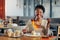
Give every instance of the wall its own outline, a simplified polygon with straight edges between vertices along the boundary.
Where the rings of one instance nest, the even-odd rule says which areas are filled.
[[[60,18],[60,0],[55,4],[56,3],[52,2],[52,18]],[[49,16],[50,12],[50,4],[48,3],[45,4],[44,2],[45,11],[44,16],[45,18],[49,18],[50,14]]]
[[[5,0],[5,10],[6,16],[23,16],[23,0],[20,0],[20,9],[17,5],[17,0]]]
[[[20,9],[17,5],[17,0],[5,0],[5,12],[6,16],[23,16],[23,0],[20,0]],[[60,14],[59,16],[60,12],[60,7],[54,6],[53,6],[52,10],[53,8],[52,14],[52,18],[60,18]],[[46,10],[44,11],[46,11],[44,15],[45,18],[49,18],[50,14],[49,16],[50,12],[50,8],[49,3],[45,4],[44,5]],[[59,2],[57,2],[59,5],[60,0]],[[53,1],[53,3],[54,3],[54,2]],[[32,15],[32,14],[31,13],[31,15]]]
[[[53,7],[53,11],[52,16],[53,14],[52,18],[60,18],[60,7]]]
[[[23,0],[20,0],[20,8],[17,7],[17,0],[5,0],[5,10],[6,16],[23,16]],[[44,17],[49,17],[49,13],[46,11],[44,15]],[[45,9],[48,10],[48,8]],[[31,13],[31,15],[32,15],[32,14]],[[46,14],[47,14],[47,15],[46,16]]]
[[[43,4],[45,8],[44,18],[50,18],[50,14],[49,16],[50,12],[50,7],[49,9],[50,5],[49,3],[45,3]]]

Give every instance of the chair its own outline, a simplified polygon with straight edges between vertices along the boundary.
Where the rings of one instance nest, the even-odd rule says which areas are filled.
[[[49,35],[53,36],[53,31],[49,29],[48,32]]]
[[[58,26],[58,35],[57,33],[59,39],[60,37],[60,26]]]
[[[57,30],[58,28],[57,27],[59,26],[55,25],[50,25],[50,29],[53,33],[54,36],[57,36]]]

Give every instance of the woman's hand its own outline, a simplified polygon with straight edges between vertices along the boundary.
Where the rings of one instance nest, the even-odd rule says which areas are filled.
[[[24,29],[22,31],[24,34],[28,32],[26,31],[28,30]]]
[[[50,26],[51,19],[49,18],[47,18],[48,24],[47,23],[47,28],[51,27]]]

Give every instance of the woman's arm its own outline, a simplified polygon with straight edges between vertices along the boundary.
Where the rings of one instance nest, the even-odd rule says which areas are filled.
[[[26,25],[26,28],[22,30],[26,30],[26,32],[31,32],[33,30],[33,26],[32,25],[31,20],[29,20]]]

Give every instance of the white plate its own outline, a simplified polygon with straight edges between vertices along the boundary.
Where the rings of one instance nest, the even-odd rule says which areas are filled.
[[[35,37],[39,37],[41,35],[33,35],[29,33],[23,35],[26,36],[30,36]]]
[[[12,38],[17,38],[21,36],[19,36],[12,36]]]

